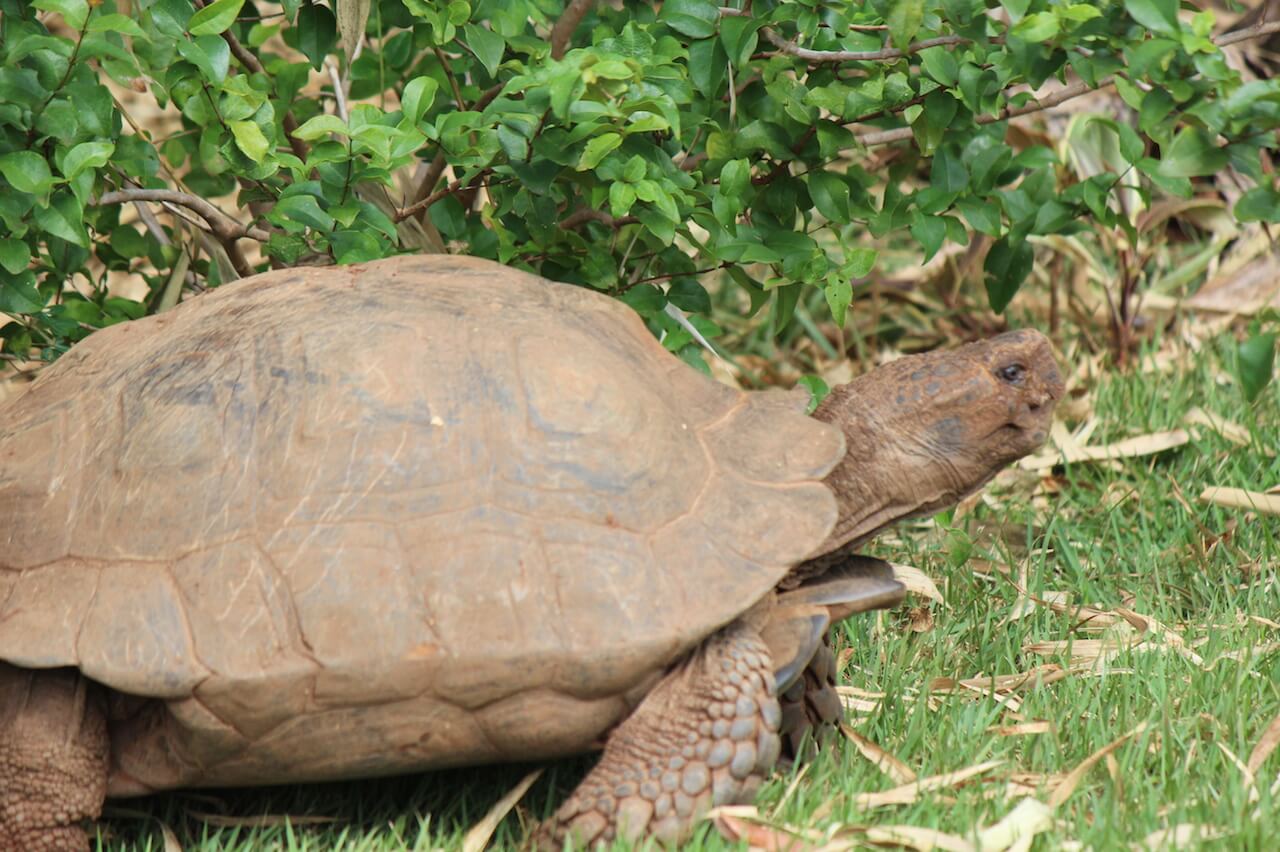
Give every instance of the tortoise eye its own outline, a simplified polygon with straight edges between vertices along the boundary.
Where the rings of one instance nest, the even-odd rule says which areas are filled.
[[[1026,373],[1026,369],[1022,364],[1014,363],[999,368],[996,372],[997,376],[1003,381],[1010,384],[1019,384],[1025,377]]]

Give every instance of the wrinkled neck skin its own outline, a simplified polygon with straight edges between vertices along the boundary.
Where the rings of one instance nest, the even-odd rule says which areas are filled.
[[[814,556],[847,553],[899,520],[931,514],[951,506],[989,482],[1003,465],[975,465],[968,452],[932,440],[921,419],[913,424],[884,422],[864,406],[857,420],[843,422],[829,410],[814,415],[844,429],[847,446],[846,455],[824,480],[836,496],[839,512],[837,523],[831,534],[815,552]]]

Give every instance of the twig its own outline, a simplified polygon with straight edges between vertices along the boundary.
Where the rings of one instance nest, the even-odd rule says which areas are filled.
[[[614,217],[606,212],[590,208],[582,208],[567,216],[559,222],[559,227],[566,230],[570,230],[589,222],[597,222],[614,229],[620,228],[626,225],[635,223],[639,220],[633,216]]]
[[[452,181],[443,188],[432,193],[423,199],[395,212],[393,219],[397,223],[427,209],[437,201],[445,197],[456,193],[467,188],[460,177]]]
[[[225,243],[237,239],[245,237],[263,242],[270,238],[270,233],[260,228],[243,225],[204,199],[185,193],[164,189],[128,188],[105,193],[94,202],[98,206],[140,201],[146,201],[173,204],[188,208],[202,217],[208,225],[211,232]]]
[[[436,154],[428,167],[423,171],[408,196],[410,207],[404,209],[424,210],[431,204],[423,204],[431,190],[440,179],[448,165],[443,149]],[[483,111],[502,91],[504,84],[498,83],[486,90],[470,109],[473,111]],[[413,213],[409,213],[394,220],[399,222]]]
[[[563,58],[573,33],[585,15],[595,4],[595,0],[570,0],[560,17],[553,27],[550,38],[551,46],[551,58],[558,60]]]
[[[984,125],[1052,108],[1068,100],[1096,91],[1100,91],[1114,84],[1115,79],[1113,75],[1104,78],[1093,87],[1083,82],[1076,83],[1051,93],[1031,103],[1016,107],[1007,107],[994,114],[984,114],[975,117],[975,124]],[[878,131],[858,135],[854,138],[867,148],[912,138],[912,130],[909,126],[890,130]]]
[[[1115,75],[1109,75],[1091,86],[1082,81],[1065,87],[1020,107],[1008,107],[993,115],[980,115],[975,118],[975,124],[984,125],[1052,108],[1068,100],[1115,85]],[[1213,43],[1220,47],[1256,38],[1280,31],[1280,21],[1259,24],[1215,38]],[[872,147],[912,138],[912,131],[909,127],[860,134],[854,138],[865,147]]]
[[[343,82],[337,65],[332,57],[326,57],[325,66],[330,76],[335,98],[337,115],[343,122],[347,122],[349,117]]]
[[[905,49],[888,48],[872,51],[825,51],[802,48],[786,40],[768,28],[761,28],[764,36],[782,52],[812,63],[819,63],[857,61],[886,61],[898,59],[933,47],[969,43],[971,39],[956,35],[941,36],[912,43]]]
[[[230,28],[221,34],[235,58],[252,74],[263,74],[269,81],[273,81],[256,56],[239,42]],[[291,111],[286,110],[282,118],[282,126],[287,140],[294,155],[301,159],[305,160],[308,154],[308,149],[305,143],[293,136],[299,126]],[[205,4],[200,0],[196,0],[196,7],[203,8]]]
[[[1280,22],[1264,22],[1244,29],[1227,33],[1212,40],[1217,47],[1228,46],[1239,42],[1253,39],[1265,35],[1280,32]]]

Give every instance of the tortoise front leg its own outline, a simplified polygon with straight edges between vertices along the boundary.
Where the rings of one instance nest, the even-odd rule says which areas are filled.
[[[673,844],[686,836],[711,806],[747,802],[775,765],[780,747],[778,732],[780,717],[770,653],[756,630],[740,620],[716,633],[675,670],[668,674],[608,738],[601,760],[534,838],[538,847],[559,849],[568,837],[578,849],[619,838],[631,840],[649,836]]]
[[[821,643],[799,678],[780,694],[782,721],[780,730],[783,746],[783,754],[787,759],[798,760],[802,758],[801,750],[808,734],[814,744],[821,746],[829,742],[843,719],[844,709],[836,689],[837,662],[831,642],[830,632],[825,632]]]
[[[27,852],[65,852],[87,850],[89,843],[81,822],[98,818],[106,792],[109,749],[102,691],[73,670],[22,670],[0,663],[0,850],[23,850]]]

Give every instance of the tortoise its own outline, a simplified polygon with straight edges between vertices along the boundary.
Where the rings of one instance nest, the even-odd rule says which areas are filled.
[[[1017,331],[949,351],[904,357],[839,387],[808,417],[806,392],[745,392],[714,381],[667,352],[630,308],[602,294],[472,257],[407,255],[356,266],[277,270],[227,285],[161,314],[95,332],[0,409],[0,848],[84,849],[83,821],[96,818],[104,799],[186,787],[271,784],[378,776],[462,765],[547,759],[604,749],[600,761],[537,835],[544,845],[646,836],[681,839],[710,805],[748,800],[779,757],[781,741],[838,716],[827,635],[831,623],[903,596],[886,563],[855,555],[852,548],[894,520],[948,506],[1042,443],[1062,384],[1048,342],[1036,331]]]

